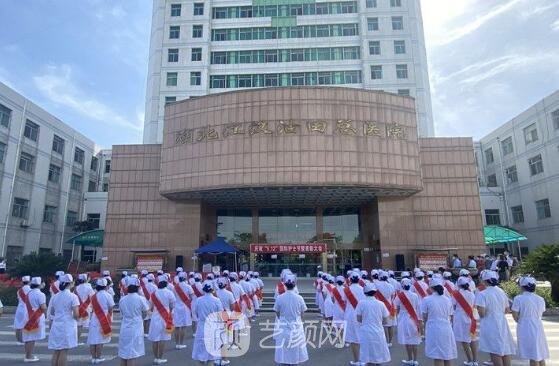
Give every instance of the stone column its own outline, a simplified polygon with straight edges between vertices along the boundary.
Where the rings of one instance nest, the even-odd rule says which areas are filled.
[[[259,222],[258,209],[256,208],[252,208],[252,243],[258,243],[259,241]],[[250,253],[250,268],[254,270],[255,269],[256,261],[256,254],[254,253]],[[250,250],[250,245],[248,249]]]

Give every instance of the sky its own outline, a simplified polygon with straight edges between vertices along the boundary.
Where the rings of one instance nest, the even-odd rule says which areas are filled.
[[[73,127],[103,147],[109,147],[113,144],[140,143],[142,136],[152,0],[1,0],[2,24],[0,28],[0,80]],[[431,87],[436,136],[471,136],[478,139],[559,88],[559,0],[421,0]]]

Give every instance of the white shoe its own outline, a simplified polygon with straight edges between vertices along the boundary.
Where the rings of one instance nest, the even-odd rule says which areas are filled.
[[[18,342],[20,341],[16,342],[16,344],[21,346],[26,344],[23,342]]]
[[[484,360],[483,365],[488,366],[493,366],[493,362],[491,361],[485,361]]]
[[[414,366],[419,366],[419,362],[416,360],[417,361],[413,361]]]
[[[92,358],[90,362],[92,364],[97,364],[97,359],[96,358]]]
[[[387,343],[387,344],[389,348],[392,347],[393,344],[391,343]]]
[[[81,342],[80,342],[76,345],[80,346],[84,346],[85,343]]]
[[[346,348],[347,348],[351,345],[349,343],[345,343],[344,346]]]
[[[148,336],[148,334],[144,334],[144,338],[147,338]]]
[[[100,358],[98,359],[97,360],[97,364],[101,363],[107,360],[104,358]]]
[[[158,364],[164,364],[168,362],[168,360],[166,359],[158,359],[157,365]]]
[[[409,365],[413,365],[414,363],[414,361],[410,360],[402,360],[402,363]]]
[[[32,356],[34,357],[27,359],[29,358],[24,358],[23,362],[25,363],[32,362],[38,362],[40,359],[36,356]]]

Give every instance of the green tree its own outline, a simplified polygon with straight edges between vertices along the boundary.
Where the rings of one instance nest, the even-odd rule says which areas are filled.
[[[8,269],[8,273],[13,277],[21,277],[25,275],[36,276],[40,276],[44,282],[48,278],[53,276],[56,271],[66,269],[67,264],[62,256],[58,256],[51,253],[38,253],[34,252],[24,256],[17,261],[14,261],[12,266]]]
[[[555,302],[559,302],[559,244],[553,245],[544,245],[534,250],[526,257],[525,257],[521,267],[521,272],[527,274],[529,273],[539,277],[543,277],[548,280],[551,284],[552,297]]]

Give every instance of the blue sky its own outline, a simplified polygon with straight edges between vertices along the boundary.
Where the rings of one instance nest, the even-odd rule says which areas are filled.
[[[114,144],[141,142],[152,0],[2,0],[2,26],[0,30],[0,80],[18,91],[104,147]],[[442,136],[472,136],[478,138],[510,119],[559,87],[559,0],[422,0],[436,134]]]

